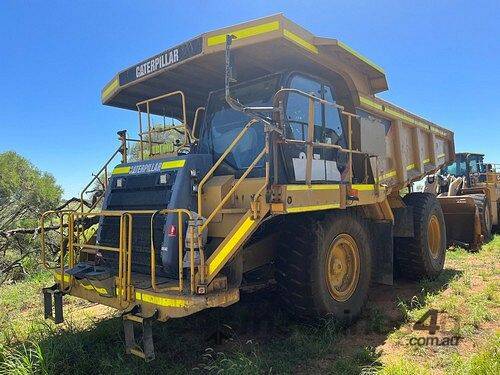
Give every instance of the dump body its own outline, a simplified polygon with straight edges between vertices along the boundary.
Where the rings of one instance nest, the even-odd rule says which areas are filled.
[[[453,133],[434,124],[380,99],[360,96],[360,104],[363,109],[380,118],[386,129],[386,140],[385,155],[378,160],[379,181],[391,187],[400,188],[407,186],[412,182],[420,179],[454,160],[455,155]]]

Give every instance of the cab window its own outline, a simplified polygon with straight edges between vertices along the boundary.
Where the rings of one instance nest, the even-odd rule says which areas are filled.
[[[331,106],[315,102],[314,107],[314,141],[319,142],[333,144],[338,144],[343,132],[340,114],[338,109]],[[309,114],[309,100],[305,97],[296,93],[291,92],[288,96],[286,108],[287,132],[287,137],[292,139],[305,141],[307,138],[307,134]],[[335,97],[331,87],[306,76],[298,75],[294,75],[291,80],[290,87],[294,88],[330,102],[335,102]]]

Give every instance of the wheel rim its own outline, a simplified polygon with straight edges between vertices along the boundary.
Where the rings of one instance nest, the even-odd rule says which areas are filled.
[[[326,279],[329,291],[332,297],[339,302],[343,302],[350,298],[356,289],[358,283],[360,270],[360,264],[359,249],[353,238],[347,234],[339,234],[334,240],[329,250],[326,265]]]
[[[441,243],[441,228],[439,224],[439,221],[436,215],[431,215],[428,225],[428,247],[432,257],[436,260],[439,256],[440,249]]]

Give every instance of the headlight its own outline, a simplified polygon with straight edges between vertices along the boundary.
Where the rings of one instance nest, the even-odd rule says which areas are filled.
[[[168,175],[166,174],[161,174],[160,177],[160,184],[166,184],[168,180]]]

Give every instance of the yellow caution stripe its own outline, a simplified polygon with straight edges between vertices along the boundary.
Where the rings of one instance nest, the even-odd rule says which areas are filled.
[[[360,95],[359,98],[361,104],[375,109],[381,111],[398,118],[406,122],[407,123],[415,125],[427,131],[430,131],[444,137],[447,137],[448,133],[434,126],[428,124],[424,122],[400,112],[386,106],[378,103],[374,101],[367,97]]]
[[[182,159],[180,160],[166,161],[162,163],[161,168],[162,170],[169,169],[176,169],[184,167],[186,160]]]
[[[85,284],[81,282],[78,283],[78,284],[87,290],[94,290],[103,295],[108,295],[108,291],[104,288],[96,287],[91,284]]]
[[[62,279],[61,274],[57,272],[54,275],[55,280],[57,281],[61,281]],[[71,277],[69,276],[71,275],[65,274],[64,275],[64,282],[69,282]]]
[[[425,164],[429,164],[430,163],[430,159],[428,158],[426,159],[424,159],[423,162]]]
[[[211,36],[207,38],[207,46],[212,46],[226,43],[226,35],[234,35],[238,39],[242,39],[270,32],[275,31],[279,29],[280,25],[279,21],[274,21],[259,25],[243,28],[228,31],[222,34]]]
[[[102,94],[101,99],[104,100],[110,96],[119,86],[119,81],[118,77],[115,77],[112,81],[108,83],[108,84],[103,90]]]
[[[344,43],[340,41],[337,41],[338,46],[348,52],[355,56],[383,74],[385,74],[384,69],[379,66],[369,59],[359,53]]]
[[[288,39],[294,42],[309,51],[313,53],[317,54],[319,53],[318,48],[314,45],[310,43],[296,34],[286,29],[283,30],[283,35]]]
[[[319,184],[315,185],[310,185],[312,186],[304,185],[286,185],[286,190],[289,191],[299,191],[320,190],[338,190],[339,188],[339,184]]]
[[[254,223],[254,221],[251,216],[246,219],[238,229],[227,242],[220,251],[216,253],[214,258],[208,261],[208,273],[209,275],[213,274],[226,258],[234,248],[237,244],[243,237],[251,228]]]
[[[430,127],[432,132],[440,135],[444,137],[448,134],[447,133],[433,126]]]
[[[189,306],[189,301],[185,299],[174,298],[142,292],[137,291],[135,294],[135,300],[153,304],[155,305],[167,307],[176,307],[181,308]],[[98,293],[104,295],[109,292],[104,288],[95,287],[90,284],[84,284],[79,282],[78,285],[82,287],[87,290],[94,290]],[[56,281],[61,281],[61,274],[56,272],[54,275]],[[69,283],[70,279],[70,275],[64,273],[64,281]],[[116,287],[116,295],[124,295],[120,288]]]
[[[130,166],[126,166],[122,167],[115,167],[113,171],[112,170],[112,175],[121,174],[128,174],[130,172],[131,168]]]
[[[373,101],[366,97],[360,95],[359,97],[360,103],[371,107],[376,109],[382,111],[384,110],[384,106],[374,101]]]
[[[406,167],[407,172],[408,171],[412,170],[416,168],[416,164],[414,163],[411,164]]]
[[[289,213],[295,213],[313,211],[326,210],[331,209],[335,209],[340,207],[340,203],[335,203],[331,204],[315,205],[307,206],[291,207],[287,207],[286,211]]]
[[[136,301],[140,301],[160,306],[169,307],[175,307],[182,308],[188,306],[188,301],[183,299],[174,298],[157,295],[150,294],[142,292],[136,292],[135,297]]]
[[[370,191],[375,190],[375,185],[371,184],[354,184],[352,185],[352,189],[353,189],[361,191]]]
[[[446,157],[445,156],[444,152],[443,154],[440,154],[436,157],[439,159]]]
[[[376,182],[381,182],[379,181],[385,180],[392,177],[396,177],[397,176],[397,172],[394,170],[392,170],[388,172],[378,177],[380,178],[376,179],[375,178]]]

